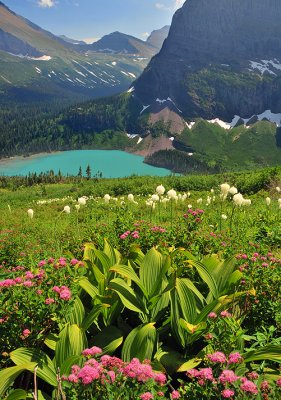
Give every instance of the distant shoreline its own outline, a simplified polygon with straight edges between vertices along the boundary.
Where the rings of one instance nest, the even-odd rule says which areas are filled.
[[[27,160],[30,159],[30,160],[45,156],[53,154],[57,154],[63,152],[61,151],[53,151],[51,152],[43,152],[31,154],[27,156],[22,155],[18,155],[2,158],[0,160],[0,164],[2,164],[2,165],[10,162],[13,161]]]

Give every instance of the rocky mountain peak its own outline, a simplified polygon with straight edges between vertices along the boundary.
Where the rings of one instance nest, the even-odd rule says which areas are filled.
[[[187,0],[182,7],[174,15],[168,36],[164,43],[160,53],[153,58],[140,78],[134,83],[135,93],[146,105],[155,102],[157,98],[162,99],[171,98],[183,115],[190,117],[198,116],[209,117],[221,116],[229,119],[236,114],[244,116],[262,112],[266,109],[281,108],[281,100],[276,87],[281,71],[281,2],[277,0]]]

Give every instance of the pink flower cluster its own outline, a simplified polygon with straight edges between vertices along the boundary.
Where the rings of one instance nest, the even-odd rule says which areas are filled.
[[[67,301],[69,301],[71,298],[72,294],[69,288],[65,286],[57,287],[59,286],[55,286],[51,289],[58,294],[59,294],[60,299]]]
[[[120,239],[124,240],[125,239],[130,235],[132,238],[137,239],[139,238],[139,232],[136,230],[131,233],[129,230],[120,235]]]
[[[166,232],[166,229],[163,228],[158,226],[155,226],[149,229],[154,232],[158,232],[162,233]]]
[[[231,353],[228,357],[222,352],[218,352],[220,351],[211,354],[207,354],[207,356],[206,356],[211,362],[215,363],[219,363],[223,364],[225,363],[229,365],[231,364],[235,364],[240,363],[243,359],[240,353],[238,352]]]
[[[156,386],[164,386],[167,380],[166,374],[160,373],[155,373],[152,368],[149,361],[145,360],[142,364],[139,359],[135,358],[128,363],[123,362],[121,359],[107,355],[102,355],[99,361],[95,358],[88,358],[90,357],[94,357],[102,353],[102,351],[99,347],[93,346],[93,347],[83,350],[82,355],[87,357],[87,360],[81,368],[74,364],[71,369],[71,374],[67,377],[63,378],[69,382],[88,385],[96,381],[102,384],[106,382],[113,383],[117,379],[124,381],[125,380],[132,380],[138,384],[144,384],[152,380]],[[140,399],[152,399],[153,397],[148,397],[150,392],[146,392],[141,395]]]

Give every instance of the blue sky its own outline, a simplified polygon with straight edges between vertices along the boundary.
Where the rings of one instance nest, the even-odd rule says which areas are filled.
[[[97,38],[114,31],[120,31],[140,38],[145,39],[152,30],[160,28],[171,23],[172,18],[174,11],[183,4],[185,0],[2,0],[9,8],[18,14],[22,15],[43,28],[48,30],[57,35],[65,34],[65,35],[75,39]]]

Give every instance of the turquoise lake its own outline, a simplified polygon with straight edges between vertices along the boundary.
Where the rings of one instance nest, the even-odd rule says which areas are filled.
[[[111,178],[124,177],[133,175],[144,175],[163,176],[170,175],[172,171],[162,168],[154,167],[143,163],[144,158],[140,156],[127,153],[122,151],[108,150],[75,150],[49,154],[36,155],[26,158],[15,158],[4,160],[0,160],[0,175],[8,175],[6,176],[20,175],[24,176],[34,172],[38,173],[53,170],[56,174],[60,170],[63,175],[77,175],[81,165],[83,174],[85,177],[86,166],[90,165],[93,177],[97,172],[102,172],[102,177]]]

